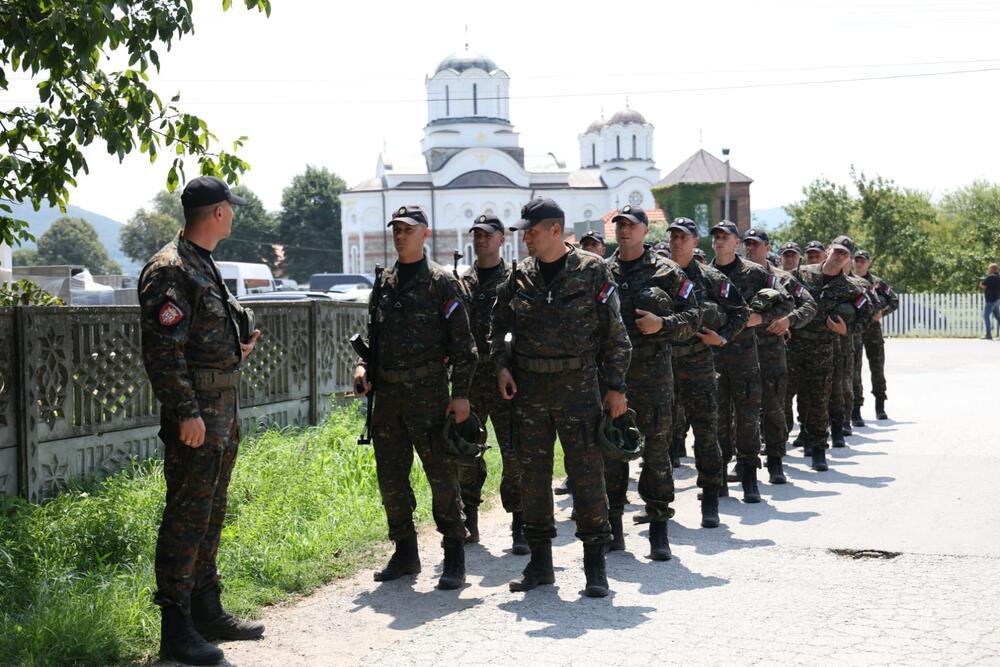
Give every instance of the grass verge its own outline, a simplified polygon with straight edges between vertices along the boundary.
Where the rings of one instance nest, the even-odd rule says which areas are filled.
[[[165,494],[161,461],[152,461],[88,487],[78,487],[40,506],[0,496],[0,663],[20,665],[97,665],[146,661],[155,655],[159,638],[159,615],[151,600],[154,588],[153,561],[156,535]],[[218,564],[224,576],[224,604],[235,613],[257,615],[262,607],[309,591],[337,577],[351,575],[383,551],[386,528],[377,485],[372,449],[354,444],[363,419],[356,404],[334,412],[325,424],[314,428],[267,432],[243,443],[230,488],[230,501]],[[425,524],[430,518],[430,491],[418,462],[411,477],[418,503],[417,520]],[[500,479],[500,458],[496,445],[486,453],[489,475],[484,494],[495,495]],[[557,449],[557,474],[562,474],[561,452]]]

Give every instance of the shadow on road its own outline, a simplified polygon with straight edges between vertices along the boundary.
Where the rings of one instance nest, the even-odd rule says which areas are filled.
[[[692,528],[670,521],[668,528],[669,539],[672,544],[690,545],[694,547],[697,553],[713,555],[732,550],[750,548],[775,546],[775,542],[770,539],[760,539],[744,540],[735,538],[723,519],[722,524],[716,529]],[[722,501],[720,503],[720,519],[725,514]]]
[[[655,562],[646,558],[644,554],[635,554],[629,551],[609,553],[607,557],[607,570],[612,589],[615,581],[635,583],[639,584],[639,592],[645,595],[657,595],[669,591],[687,591],[722,586],[728,584],[729,580],[718,577],[702,575],[687,568],[676,554],[669,561]],[[648,531],[644,530],[641,534],[643,538],[648,540]],[[675,525],[671,523],[669,529],[673,529]]]
[[[353,601],[355,607],[350,611],[355,612],[363,608],[369,608],[376,612],[394,618],[388,627],[398,630],[412,629],[441,618],[476,607],[484,601],[479,598],[459,598],[462,589],[451,591],[432,590],[425,592],[414,590],[415,576],[407,576],[400,579],[380,584],[373,590],[360,593]]]
[[[556,639],[576,639],[593,630],[627,630],[638,626],[650,620],[649,614],[655,611],[655,607],[625,606],[614,606],[614,595],[601,599],[580,598],[572,601],[564,601],[558,596],[558,582],[556,586],[544,586],[524,594],[523,599],[501,603],[497,608],[514,615],[517,621],[532,621],[547,624],[544,628],[527,631],[526,636]]]
[[[786,467],[786,476],[790,479],[807,480],[829,484],[854,484],[870,488],[884,488],[891,482],[895,481],[894,477],[884,476],[866,477],[851,475],[841,471],[837,468],[858,464],[848,461],[833,459],[830,469],[824,472],[805,471],[792,467]]]

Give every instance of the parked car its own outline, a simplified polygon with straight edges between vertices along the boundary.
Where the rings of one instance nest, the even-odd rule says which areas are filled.
[[[324,292],[329,291],[331,287],[338,285],[348,285],[352,286],[362,284],[370,288],[374,285],[374,276],[367,274],[327,273],[317,273],[310,276],[309,287],[310,291]]]
[[[290,302],[313,301],[336,301],[335,295],[329,293],[305,291],[281,291],[277,292],[248,294],[236,298],[241,303],[278,302],[286,303]]]
[[[238,297],[250,294],[276,291],[277,287],[270,269],[266,264],[222,261],[217,263],[219,267],[223,280],[231,293]]]
[[[299,284],[295,280],[287,278],[277,278],[275,280],[276,288],[280,291],[295,291],[300,289]]]
[[[367,302],[372,289],[371,287],[363,283],[357,284],[349,284],[335,285],[325,292],[332,296],[334,301],[355,302]]]

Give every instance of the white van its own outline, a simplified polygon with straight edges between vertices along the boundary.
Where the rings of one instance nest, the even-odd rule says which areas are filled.
[[[267,264],[223,261],[217,262],[222,278],[230,292],[237,297],[249,294],[277,291],[277,287],[270,269]]]

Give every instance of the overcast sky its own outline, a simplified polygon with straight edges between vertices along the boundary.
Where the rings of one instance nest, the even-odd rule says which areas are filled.
[[[577,138],[592,120],[630,104],[655,125],[655,160],[664,175],[701,146],[718,156],[722,147],[731,148],[732,165],[753,178],[752,207],[758,209],[783,205],[799,198],[802,186],[819,175],[846,182],[850,165],[938,194],[978,179],[997,181],[1000,2],[944,0],[670,2],[414,2],[336,3],[325,0],[274,0],[271,18],[244,9],[240,0],[225,14],[219,0],[195,0],[195,34],[180,41],[169,54],[161,52],[162,71],[152,81],[165,99],[180,91],[182,107],[205,118],[220,140],[249,135],[243,155],[253,166],[243,181],[272,209],[280,208],[281,190],[308,164],[325,166],[353,185],[372,176],[383,144],[390,156],[417,156],[426,116],[424,80],[447,54],[464,49],[467,24],[469,47],[490,57],[511,76],[511,119],[528,155],[553,152],[573,169],[579,166]],[[91,174],[80,178],[71,203],[124,221],[163,187],[169,160],[152,165],[138,153],[120,164],[100,149],[88,150]],[[17,101],[35,97],[30,82],[14,80],[8,98]]]

